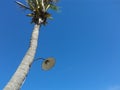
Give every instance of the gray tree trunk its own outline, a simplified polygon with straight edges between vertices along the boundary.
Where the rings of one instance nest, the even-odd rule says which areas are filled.
[[[3,90],[20,90],[21,87],[23,82],[24,82],[25,79],[30,69],[32,62],[33,64],[35,53],[36,55],[36,51],[38,42],[39,31],[40,25],[37,25],[37,23],[34,27],[31,38],[30,45],[30,46],[22,61],[18,67],[16,71],[9,82],[8,83],[4,88]]]

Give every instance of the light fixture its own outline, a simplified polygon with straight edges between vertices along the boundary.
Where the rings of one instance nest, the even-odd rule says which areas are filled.
[[[48,57],[50,58],[45,59],[42,64],[42,69],[46,71],[47,70],[51,69],[55,64],[55,59],[52,57]]]

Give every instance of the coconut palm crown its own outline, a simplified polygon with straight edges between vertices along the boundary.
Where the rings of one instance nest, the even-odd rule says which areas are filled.
[[[45,25],[47,24],[47,19],[50,18],[51,18],[51,14],[49,12],[48,14],[48,9],[58,10],[58,7],[56,6],[57,0],[26,0],[26,3],[28,4],[24,4],[18,1],[15,2],[19,5],[19,6],[23,8],[31,11],[31,13],[26,15],[33,18],[32,19],[31,23],[39,24],[39,19],[42,19],[42,24]]]

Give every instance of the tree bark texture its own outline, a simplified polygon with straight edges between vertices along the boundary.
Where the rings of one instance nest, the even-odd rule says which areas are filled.
[[[39,32],[40,25],[37,25],[37,23],[34,27],[31,38],[30,43],[30,44],[29,48],[22,61],[18,67],[16,71],[10,80],[4,88],[3,90],[20,90],[21,87],[23,82],[24,82],[25,79],[30,69],[31,65],[34,61],[34,59],[36,52],[38,42]]]

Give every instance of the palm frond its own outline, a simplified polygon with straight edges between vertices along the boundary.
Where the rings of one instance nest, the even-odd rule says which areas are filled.
[[[38,8],[40,8],[38,0],[36,0],[37,9]]]
[[[35,8],[32,0],[27,0],[27,3],[31,10],[34,11],[35,11]]]
[[[32,17],[34,17],[34,14],[32,12],[31,14],[27,14],[27,16]]]
[[[50,4],[49,4],[47,5],[46,6],[46,11],[50,8]]]
[[[15,1],[21,8],[28,9],[30,10],[30,8],[18,1]]]
[[[50,9],[57,11],[59,10],[59,7],[56,6],[52,4],[50,5]]]

